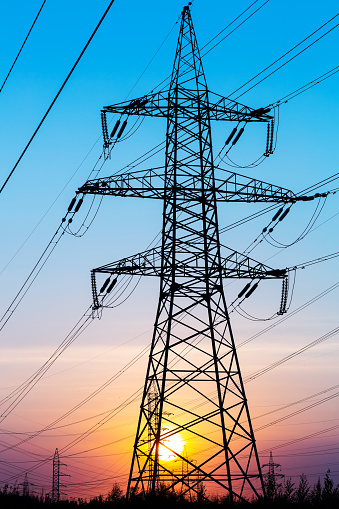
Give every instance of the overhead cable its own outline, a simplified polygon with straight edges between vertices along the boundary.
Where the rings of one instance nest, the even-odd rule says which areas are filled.
[[[323,429],[313,433],[305,435],[296,439],[274,446],[271,446],[270,448],[260,451],[260,454],[267,453],[265,452],[270,452],[270,450],[274,450],[289,446],[289,445],[293,445],[295,444],[311,438],[315,438],[331,431],[337,430],[339,427],[339,425],[335,425],[328,428]]]
[[[43,428],[30,434],[28,437],[24,438],[14,445],[9,445],[4,448],[1,452],[14,449],[17,447],[19,447],[29,441],[56,426],[60,422],[72,414],[91,400],[114,382],[118,378],[134,365],[137,361],[141,359],[147,352],[150,346],[148,345],[132,359],[122,368],[103,384],[80,402],[61,416],[56,419],[51,423]],[[108,415],[104,416],[99,422],[105,421],[110,418],[109,416],[113,414],[120,408],[122,404],[121,404],[109,412]],[[141,387],[137,391],[138,396],[141,391]],[[134,393],[133,397],[136,395]]]
[[[292,311],[287,315],[273,323],[267,327],[256,333],[240,343],[238,346],[238,348],[243,346],[256,339],[263,334],[267,332],[281,323],[286,320],[289,319],[296,314],[302,311],[307,307],[318,301],[320,299],[325,296],[329,293],[339,288],[339,281],[338,281],[326,289]]]
[[[10,304],[5,312],[0,319],[0,331],[2,331],[5,326],[21,302],[32,285],[46,263],[51,255],[64,234],[66,232],[61,229],[61,224],[57,230],[52,237],[47,246],[41,255],[31,271],[16,295]]]
[[[0,332],[2,331],[31,287],[45,265],[66,231],[64,224],[68,215],[72,216],[68,220],[68,224],[72,223],[74,215],[78,211],[75,209],[72,211],[68,211],[59,226],[31,271],[25,280],[21,287],[0,319]]]
[[[214,40],[222,33],[228,28],[232,25],[242,16],[254,5],[260,0],[255,0],[250,6],[245,9],[235,18],[229,23],[216,35],[201,48],[201,50],[205,49]],[[230,35],[246,21],[248,20],[258,11],[265,5],[267,4],[269,0],[267,0],[264,4],[253,12],[242,22],[234,29],[221,40],[216,44],[211,49],[206,52],[203,56],[210,52],[213,49]],[[169,75],[164,79],[156,86],[153,89],[153,91],[157,89],[169,80],[170,80],[171,76]]]
[[[339,16],[339,13],[338,13],[301,41],[296,45],[281,56],[268,66],[258,73],[253,77],[241,86],[232,92],[230,95],[231,96],[242,89],[248,84],[250,83],[285,57],[309,39],[332,21]],[[250,87],[236,97],[235,100],[237,99],[255,87],[260,83],[265,80],[301,54],[312,46],[339,26],[339,23],[337,24],[308,45],[277,68],[261,79],[261,80]]]
[[[2,84],[0,89],[0,93],[1,93],[13,69],[20,55],[20,54],[24,47],[30,34],[31,33],[36,22],[46,2],[46,0],[44,0],[32,24],[25,38],[23,43],[20,48],[19,52],[18,52],[6,77]]]
[[[339,333],[339,327],[335,327],[335,328],[308,344],[301,348],[295,351],[281,359],[258,371],[253,373],[245,378],[244,377],[244,382],[247,383],[266,373],[297,356],[314,347],[326,341]]]
[[[202,58],[208,54],[211,51],[228,37],[236,30],[241,26],[255,14],[271,0],[267,0],[261,5],[238,25],[230,32],[204,53],[202,54]],[[225,30],[228,28],[238,19],[254,5],[258,0],[255,1],[237,17],[220,32],[215,36],[204,46],[200,49],[202,50],[207,46],[217,37]]]
[[[292,402],[275,409],[256,416],[251,419],[253,420],[258,419],[267,416],[285,409],[313,399],[328,393],[334,390],[339,389],[339,384],[336,385],[328,388],[327,388],[319,392],[310,395],[301,399]],[[318,403],[322,402],[328,399],[327,398],[327,397],[322,399],[317,402]]]
[[[304,85],[286,95],[277,101],[271,104],[267,107],[274,107],[283,103],[286,103],[303,93],[307,91],[317,85],[329,78],[333,76],[339,72],[339,65],[330,70],[320,76],[316,78]]]
[[[79,210],[83,202],[83,198],[79,198],[78,202],[76,196],[72,201],[65,215],[53,236],[26,279],[0,320],[0,332],[1,332],[25,296],[60,241],[65,232],[74,236],[81,237],[86,233],[96,217],[103,199],[101,198],[98,206],[87,226],[85,223],[88,218],[94,204],[96,196],[94,196],[91,204],[83,222],[76,232],[71,231],[70,226],[73,222],[74,216]],[[95,164],[88,177],[88,180],[93,175],[97,178],[106,160],[105,158],[101,164],[97,169],[97,166],[103,154],[101,154]],[[23,244],[16,253],[17,254],[37,227],[37,225]],[[8,266],[10,261],[3,270]],[[38,224],[42,221],[42,218]],[[15,254],[12,259],[16,256]]]
[[[311,343],[274,363],[259,371],[251,375],[244,380],[245,382],[249,382],[288,361],[292,358],[326,340],[339,332],[339,328],[336,328]],[[117,410],[121,411],[125,407],[137,399],[138,395],[135,393],[130,397],[127,400],[107,415],[95,425],[85,432],[79,437],[63,448],[64,452],[68,450],[80,441],[86,438],[109,420],[116,415]],[[24,439],[14,446],[9,446],[3,450],[8,450],[14,448],[23,444],[42,432],[49,429],[67,415],[60,417],[53,423],[29,437]],[[79,406],[77,405],[75,408],[66,413],[69,415]],[[34,466],[30,470],[35,470],[39,465]],[[148,347],[141,353],[142,355],[146,352]],[[87,398],[80,405],[82,406]],[[138,389],[137,393],[139,393],[141,389]],[[129,369],[130,365],[125,367]],[[134,363],[134,359],[130,362]],[[94,397],[94,394],[90,397]]]
[[[51,367],[60,356],[79,336],[92,322],[92,316],[90,312],[92,306],[90,306],[58,347],[44,364],[24,382],[21,384],[13,391],[0,401],[0,406],[9,403],[6,409],[1,412],[0,417],[0,422],[2,422],[17,406],[26,396]]]
[[[129,405],[138,399],[141,393],[141,389],[139,389],[135,392],[124,401],[111,411],[109,414],[83,433],[76,439],[72,441],[61,449],[60,448],[59,453],[62,453],[68,450],[75,445],[86,438],[99,428],[103,426],[107,422]],[[25,472],[30,472],[35,470],[44,464],[45,464],[51,460],[53,456],[49,456],[40,462],[40,463],[33,466],[29,469],[25,469]],[[6,482],[12,480],[14,476],[7,479]],[[16,444],[15,446],[8,446],[10,447],[7,449],[16,448]],[[34,437],[32,435],[29,439]],[[100,448],[100,446],[96,448]]]
[[[339,252],[335,252],[324,256],[301,263],[287,269],[287,270],[291,271],[297,269],[303,269],[309,266],[313,265],[339,257]]]
[[[46,216],[79,170],[95,147],[97,143],[98,143],[102,136],[100,135],[97,139],[66,183],[61,190],[39,221],[27,237],[5,266],[0,273],[0,277],[24,246]],[[177,21],[171,29],[153,56],[127,95],[124,100],[126,100],[141,78],[148,68],[174,28],[177,23]],[[160,146],[164,146],[166,142],[162,142],[152,149],[145,153],[134,161],[125,167],[134,167],[143,162],[152,156],[151,152]],[[100,155],[92,171],[93,172],[100,159],[104,154],[104,150]],[[141,159],[146,156],[148,157],[137,163],[137,161]],[[161,150],[159,150],[153,154],[154,155]],[[87,179],[91,178],[89,175]],[[135,166],[132,165],[136,162]]]
[[[47,110],[28,142],[25,147],[20,156],[7,177],[5,181],[0,189],[0,195],[3,190],[12,176],[17,167],[37,134],[41,127],[54,105],[68,81],[71,76],[92,40],[105,18],[113,4],[115,0],[111,0],[108,5],[104,13],[95,28],[80,54],[77,59],[57,93]]]
[[[63,192],[69,184],[94,148],[95,144],[92,147],[78,166],[66,183],[60,191],[54,200],[40,219],[33,229],[10,259],[0,272],[0,277],[3,273],[12,262],[22,249],[37,229],[52,208]],[[102,153],[95,164],[93,169],[91,173],[94,171],[102,156]]]

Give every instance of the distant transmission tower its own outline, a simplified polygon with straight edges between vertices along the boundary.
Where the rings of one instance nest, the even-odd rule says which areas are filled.
[[[52,490],[52,501],[57,503],[60,499],[60,460],[58,450],[56,447],[53,459],[53,469]]]
[[[210,121],[232,121],[237,123],[226,143],[236,144],[247,122],[267,122],[268,134],[265,156],[273,151],[273,120],[266,109],[252,109],[208,90],[188,5],[183,10],[174,64],[169,88],[154,92],[135,100],[105,107],[102,112],[104,146],[109,149],[122,136],[129,115],[164,117],[167,123],[165,166],[88,181],[77,193],[159,199],[163,201],[162,246],[95,269],[92,273],[94,309],[99,308],[105,295],[111,291],[119,274],[154,276],[160,277],[160,294],[139,417],[127,492],[127,497],[137,490],[144,494],[156,491],[159,484],[164,489],[177,491],[185,485],[187,493],[205,483],[207,491],[222,491],[232,502],[262,495],[264,486],[253,429],[223,288],[224,278],[247,278],[254,280],[285,277],[285,271],[274,270],[220,244],[216,202],[294,202],[298,199],[291,191],[231,172],[224,172],[221,179],[215,176]],[[187,467],[176,473],[158,451],[160,446],[185,463]],[[194,462],[177,450],[175,438],[179,436],[190,448]],[[121,114],[110,136],[106,117],[108,113]],[[97,293],[96,276],[100,273],[111,274]],[[243,292],[248,297],[257,285],[249,283]]]
[[[148,403],[148,414],[147,418],[148,422],[148,447],[150,456],[149,457],[148,472],[149,470],[149,482],[148,491],[152,490],[151,481],[153,474],[155,465],[152,453],[152,447],[155,440],[159,422],[159,416],[158,412],[159,408],[159,398],[155,381],[153,381],[152,385],[147,395]]]
[[[278,478],[284,478],[284,475],[276,472],[275,469],[281,467],[281,465],[274,462],[273,458],[272,451],[270,451],[269,463],[262,465],[263,468],[268,466],[268,473],[264,474],[265,482],[267,497],[272,500],[275,496],[280,485],[276,482]]]
[[[22,483],[23,489],[23,495],[24,497],[28,497],[29,495],[29,485],[28,476],[26,472],[25,475],[25,476],[23,484]]]

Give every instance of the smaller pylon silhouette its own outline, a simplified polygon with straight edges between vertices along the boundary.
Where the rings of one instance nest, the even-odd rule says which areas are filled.
[[[154,380],[148,394],[148,447],[150,452],[149,471],[149,478],[151,481],[154,468],[154,458],[151,451],[154,446],[155,439],[158,426],[159,414],[159,396]],[[151,482],[149,481],[148,491],[151,489]],[[158,484],[158,482],[155,483]]]
[[[29,485],[27,473],[25,473],[25,476],[23,484],[23,495],[24,497],[28,497],[29,495]]]
[[[262,468],[268,467],[268,472],[263,475],[265,484],[267,498],[271,500],[275,498],[278,489],[281,485],[277,483],[277,478],[284,478],[283,474],[276,473],[275,468],[281,468],[281,464],[275,463],[273,459],[272,451],[270,451],[269,463],[262,465]]]
[[[56,447],[53,459],[53,469],[52,490],[52,501],[54,502],[58,502],[60,498],[60,460],[58,450]]]
[[[189,462],[193,462],[193,461],[188,455],[186,445],[182,454],[183,458],[182,463],[182,479],[186,481],[182,483],[182,494],[187,496],[188,494],[188,498],[192,503],[192,492],[190,480],[190,470],[188,466]]]
[[[25,473],[24,482],[19,484],[18,486],[22,486],[22,493],[23,497],[29,497],[30,493],[30,486],[34,486],[34,484],[29,482],[27,473]],[[16,480],[13,489],[13,493],[19,494],[18,493],[18,491],[17,482]]]

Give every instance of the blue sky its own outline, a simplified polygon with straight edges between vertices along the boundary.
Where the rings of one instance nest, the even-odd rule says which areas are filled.
[[[179,25],[174,26],[184,3],[176,0],[166,3],[117,0],[48,118],[0,198],[2,247],[0,273],[28,237],[75,172],[75,175],[19,253],[1,275],[1,309],[5,310],[59,224],[76,189],[84,183],[101,151],[100,108],[124,100],[166,37],[170,34],[129,97],[144,95],[171,73]],[[1,388],[18,385],[36,369],[61,341],[91,302],[90,269],[145,249],[161,227],[161,203],[106,197],[89,232],[81,239],[65,236],[27,296],[1,335],[4,352]],[[106,6],[106,2],[55,2],[48,0],[21,56],[0,97],[1,119],[1,182],[6,177],[74,62]],[[17,431],[37,429],[65,411],[97,386],[149,342],[150,332],[116,351],[111,349],[153,326],[158,287],[156,281],[142,281],[130,299],[116,310],[106,310],[101,321],[94,321],[88,330],[54,367],[54,377],[41,382],[3,425]],[[225,97],[336,14],[337,1],[300,2],[270,0],[259,12],[206,56],[203,62],[209,88]],[[337,172],[338,74],[280,108],[279,140],[275,154],[257,168],[238,171],[298,191]],[[338,346],[335,338],[247,386],[253,416],[335,384],[337,379]],[[337,326],[337,293],[333,293],[238,352],[245,376],[284,356]],[[275,101],[337,65],[338,33],[336,29],[299,57],[238,100],[253,107],[260,107]],[[252,256],[275,266],[285,267],[338,250],[337,235],[338,219],[337,215],[291,248],[280,251],[262,244]],[[0,25],[1,49],[0,76],[5,76],[40,5],[34,0],[27,2],[3,2]],[[260,450],[338,423],[335,400],[257,437]],[[238,15],[250,2],[194,1],[192,13],[198,40],[201,47]],[[110,175],[165,138],[165,121],[147,118],[134,136],[117,147],[100,175]],[[298,273],[292,310],[336,281],[337,264],[335,260]],[[297,204],[276,232],[277,240],[288,243],[297,237],[312,216],[315,203]],[[280,288],[278,283],[265,283],[246,306],[247,312],[262,317],[270,316],[279,306]],[[266,134],[259,128],[246,131],[232,153],[235,162],[248,164],[263,152]],[[322,473],[330,463],[326,455],[298,459],[275,452],[286,475]],[[223,235],[222,242],[241,252],[270,219],[270,215]],[[229,204],[219,206],[220,226],[224,226],[260,208],[252,205],[241,206]],[[239,342],[266,326],[266,322],[248,322],[233,314],[235,336]],[[114,405],[119,397],[116,386],[82,413],[82,417],[101,412]],[[145,356],[135,371],[135,383],[126,377],[119,390],[126,396],[142,383],[147,360]],[[231,125],[212,126],[216,154],[231,130]],[[300,447],[338,446],[338,435],[333,432],[311,443],[300,443]],[[338,213],[338,197],[329,197],[317,225]],[[46,452],[70,439],[60,434],[59,438],[45,439]],[[104,478],[102,463],[93,458],[93,469]],[[240,285],[225,287],[230,302]],[[137,403],[125,419],[132,423],[138,408]],[[149,164],[163,164],[163,154]],[[81,221],[87,207],[86,201],[77,219]],[[109,474],[115,476],[114,466],[107,466]]]

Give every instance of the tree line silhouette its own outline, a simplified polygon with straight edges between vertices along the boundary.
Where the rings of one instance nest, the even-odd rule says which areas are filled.
[[[136,509],[140,507],[161,509],[174,506],[179,508],[193,506],[198,509],[207,505],[211,507],[215,506],[227,508],[231,507],[228,497],[215,496],[206,494],[205,486],[201,483],[198,490],[192,494],[181,495],[174,491],[168,491],[164,485],[160,485],[153,495],[142,496],[137,493],[127,501],[118,483],[114,483],[108,495],[99,495],[87,500],[81,498],[60,500],[56,502],[51,500],[49,494],[36,495],[26,490],[19,490],[18,486],[11,486],[5,485],[0,491],[0,509],[30,509],[50,507],[51,508],[88,508],[92,509],[101,507],[119,509]],[[323,479],[319,479],[312,487],[305,474],[301,475],[298,483],[293,483],[291,478],[287,478],[281,483],[277,483],[276,477],[267,475],[265,480],[266,500],[251,500],[244,502],[234,503],[233,507],[245,507],[250,505],[257,509],[284,508],[310,508],[339,509],[339,485],[335,486],[328,469]]]

